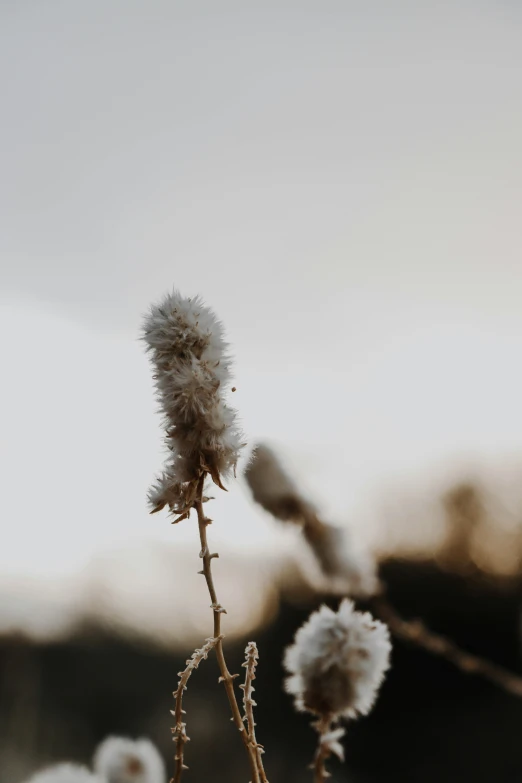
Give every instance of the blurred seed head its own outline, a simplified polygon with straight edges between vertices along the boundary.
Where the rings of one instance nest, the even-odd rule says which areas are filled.
[[[111,783],[165,783],[166,775],[164,763],[156,747],[147,739],[134,740],[118,737],[109,737],[101,743],[94,756],[94,770],[104,782]]]
[[[391,648],[388,628],[369,614],[356,611],[352,602],[344,598],[336,612],[325,605],[313,613],[305,624],[297,631],[293,645],[286,650],[283,664],[290,676],[286,681],[286,690],[294,696],[296,709],[307,711],[332,720],[342,717],[353,718],[370,712],[388,667]]]
[[[42,771],[31,777],[27,783],[106,783],[106,781],[90,772],[86,767],[78,765],[65,763],[54,766]]]
[[[305,539],[312,551],[323,575],[327,579],[329,588],[336,592],[343,592],[358,596],[375,594],[379,588],[375,561],[368,555],[354,550],[347,530],[325,523],[319,518],[313,505],[303,497],[295,483],[287,474],[273,450],[265,444],[258,444],[244,474],[255,501],[278,520],[300,525]]]

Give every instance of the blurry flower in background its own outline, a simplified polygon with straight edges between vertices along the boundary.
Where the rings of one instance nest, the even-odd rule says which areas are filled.
[[[106,781],[90,772],[86,767],[72,764],[60,764],[38,773],[30,779],[27,783],[106,783]]]
[[[294,482],[287,474],[274,451],[265,444],[257,444],[245,472],[245,477],[251,489],[254,500],[279,521],[293,523],[301,527],[303,536],[314,555],[323,579],[314,578],[313,569],[308,575],[317,588],[358,596],[371,595],[378,590],[375,561],[368,552],[355,549],[348,530],[323,522],[319,517],[312,503],[304,498]]]
[[[264,443],[260,443],[255,446],[250,461],[245,470],[245,477],[251,490],[253,499],[275,518],[281,521],[303,524],[307,517],[311,517],[316,513],[312,504],[302,496],[294,482],[284,469],[274,450]]]
[[[100,744],[95,752],[93,761],[94,773],[91,773],[87,767],[68,763],[56,765],[34,775],[27,783],[166,783],[166,772],[164,763],[156,747],[148,740],[143,738],[136,740],[120,737],[109,737]]]
[[[132,740],[119,737],[108,737],[98,748],[94,757],[94,769],[101,778],[109,783],[166,783],[166,772],[164,763],[156,747],[147,739]]]
[[[332,727],[340,718],[355,718],[370,711],[389,665],[391,646],[388,628],[369,614],[356,611],[352,602],[344,598],[336,612],[324,605],[310,616],[307,622],[297,631],[293,645],[287,648],[283,664],[290,675],[286,681],[286,689],[294,698],[296,710],[312,712],[318,719],[313,725],[319,736],[314,765],[316,783],[321,783],[329,776],[324,765],[325,760],[333,754],[343,761],[344,753],[339,740],[344,736],[344,729]]]
[[[295,697],[296,708],[334,719],[342,717],[352,718],[366,714],[370,711],[389,665],[391,646],[387,627],[369,614],[356,611],[352,602],[344,598],[336,612],[325,605],[313,613],[308,620],[296,633],[294,644],[287,649],[284,661],[285,667],[291,675],[286,682],[287,691]]]

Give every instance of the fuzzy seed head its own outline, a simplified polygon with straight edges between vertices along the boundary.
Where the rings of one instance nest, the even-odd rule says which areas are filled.
[[[119,737],[111,737],[104,740],[95,753],[94,762],[94,769],[103,781],[110,783],[165,783],[166,775],[164,763],[155,746],[147,739],[132,740]]]
[[[389,665],[391,646],[387,627],[369,614],[356,611],[352,602],[344,598],[336,612],[325,606],[314,612],[296,634],[294,644],[286,650],[284,661],[285,668],[290,675],[286,682],[286,690],[294,696],[296,709],[310,712],[333,720],[341,717],[354,718],[370,711]]]
[[[218,486],[222,486],[222,480],[235,470],[240,451],[244,444],[236,412],[225,403],[225,393],[231,386],[231,361],[223,334],[223,327],[212,311],[204,305],[199,297],[187,298],[174,291],[157,304],[152,306],[144,321],[143,336],[152,364],[158,399],[164,416],[167,446],[169,451],[164,470],[149,492],[149,502],[154,512],[166,506],[174,513],[184,517],[193,504],[198,483],[202,476],[208,474]]]

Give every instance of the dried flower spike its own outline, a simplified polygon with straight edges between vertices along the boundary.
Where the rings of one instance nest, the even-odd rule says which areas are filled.
[[[234,470],[243,444],[236,412],[225,404],[225,392],[231,385],[231,363],[221,324],[212,311],[204,305],[199,297],[187,298],[174,291],[151,309],[144,322],[143,335],[152,362],[158,398],[164,415],[167,445],[170,452],[163,472],[149,492],[149,501],[154,513],[167,506],[182,519],[187,516],[196,498],[199,480],[208,473],[217,485],[223,488],[222,480]]]
[[[277,519],[281,521],[302,524],[304,519],[316,512],[311,503],[304,499],[299,492],[297,486],[287,474],[273,450],[265,444],[261,443],[256,445],[249,463],[245,471],[245,477],[250,487],[254,500]]]
[[[388,628],[369,614],[356,611],[352,602],[344,598],[336,612],[325,606],[312,614],[309,619],[298,631],[293,645],[288,648],[285,655],[284,664],[290,676],[286,682],[286,690],[294,696],[297,709],[309,711],[319,716],[334,720],[341,717],[354,718],[370,711],[389,665],[390,646]]]

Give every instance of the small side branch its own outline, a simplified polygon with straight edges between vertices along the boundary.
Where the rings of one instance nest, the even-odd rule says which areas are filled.
[[[184,765],[184,749],[185,745],[190,739],[186,733],[186,723],[182,721],[182,716],[184,712],[182,705],[183,694],[186,689],[188,680],[195,669],[197,669],[202,660],[206,659],[211,650],[221,641],[222,636],[208,638],[205,643],[201,648],[195,650],[190,659],[186,661],[186,667],[184,671],[177,673],[180,678],[177,689],[173,694],[175,701],[175,710],[170,712],[175,718],[175,726],[172,730],[173,736],[173,740],[176,746],[175,760],[176,764],[175,775],[172,783],[179,783],[183,770],[189,768]]]
[[[427,628],[421,620],[404,620],[385,598],[379,597],[372,601],[375,611],[381,619],[388,624],[390,630],[396,637],[417,645],[449,661],[464,673],[479,675],[511,694],[518,697],[522,697],[522,677],[492,662],[467,652],[458,646],[454,641]]]
[[[245,679],[245,683],[239,686],[243,691],[243,702],[245,710],[245,715],[243,719],[247,724],[248,736],[248,740],[256,755],[256,759],[259,776],[261,783],[268,783],[263,765],[262,756],[264,752],[263,746],[257,743],[255,729],[254,713],[253,709],[256,703],[251,696],[254,690],[253,681],[256,677],[256,669],[259,656],[257,646],[255,642],[249,642],[245,650],[245,662],[241,665],[246,668]]]

